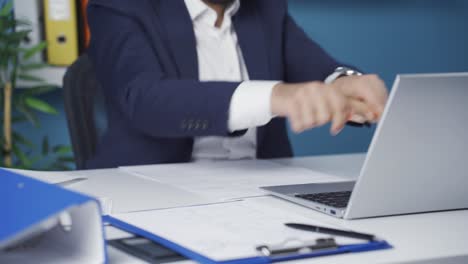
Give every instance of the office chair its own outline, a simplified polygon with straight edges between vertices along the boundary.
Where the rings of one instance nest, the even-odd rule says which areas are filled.
[[[99,136],[104,129],[103,125],[105,122],[105,113],[103,110],[103,98],[100,86],[95,76],[92,64],[88,56],[84,54],[77,59],[67,70],[63,80],[64,105],[67,118],[67,122],[77,169],[84,169],[86,161],[94,155]]]

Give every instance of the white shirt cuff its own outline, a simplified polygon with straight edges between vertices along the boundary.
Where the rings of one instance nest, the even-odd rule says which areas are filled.
[[[245,81],[240,84],[234,92],[230,104],[228,127],[231,132],[266,125],[273,117],[271,113],[271,94],[274,86],[280,82],[278,81]]]

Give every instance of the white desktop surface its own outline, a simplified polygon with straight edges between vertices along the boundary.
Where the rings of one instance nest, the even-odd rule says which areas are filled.
[[[318,220],[324,223],[353,230],[375,234],[387,240],[395,248],[388,250],[384,250],[362,253],[358,253],[312,259],[293,261],[289,263],[347,263],[351,264],[376,263],[468,263],[468,210],[441,212],[356,220],[342,220],[272,197],[258,199],[267,204],[282,209],[286,212],[298,212],[309,218]],[[295,158],[291,159],[279,159],[274,161],[285,165],[298,166],[341,177],[345,179],[355,179],[358,175],[366,154],[346,154],[344,155],[337,155]]]
[[[411,263],[417,261],[441,259],[441,261],[432,263],[451,263],[444,261],[455,257],[464,256],[464,261],[457,263],[468,263],[468,210],[422,214],[418,214],[357,220],[341,220],[279,199],[272,199],[263,202],[287,212],[293,212],[301,214],[306,217],[325,224],[355,231],[374,234],[388,241],[394,247],[393,249],[343,255],[314,259],[314,263]],[[292,263],[310,263],[311,260],[300,260]]]
[[[328,223],[335,224],[344,228],[362,232],[373,233],[385,239],[393,245],[394,249],[355,254],[344,255],[327,258],[316,259],[313,263],[468,263],[468,210],[440,212],[376,218],[357,220],[341,220],[298,206],[292,205],[288,202],[284,201],[285,210],[300,210],[312,218]],[[330,155],[307,157],[300,157],[289,159],[280,159],[274,160],[284,165],[297,166],[307,168],[347,179],[357,179],[365,159],[365,153]],[[295,261],[294,263],[307,263],[304,261]]]
[[[419,214],[356,220],[341,220],[274,197],[253,198],[267,205],[282,209],[282,211],[299,213],[307,217],[324,223],[357,231],[376,234],[389,242],[395,248],[386,250],[349,254],[289,262],[293,263],[406,263],[468,263],[468,210],[453,211]],[[356,178],[365,156],[364,154],[348,154],[342,155],[307,157],[288,159],[279,159],[274,161],[285,165],[298,166],[338,176],[346,180]],[[135,259],[110,249],[109,254],[110,263],[140,263]],[[86,190],[86,181],[79,184],[81,190]]]

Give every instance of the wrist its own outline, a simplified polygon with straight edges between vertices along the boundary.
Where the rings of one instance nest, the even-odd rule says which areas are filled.
[[[272,90],[270,102],[271,105],[270,109],[273,116],[280,116],[284,115],[282,108],[283,108],[284,104],[284,99],[287,95],[288,89],[289,84],[281,83],[279,83],[274,86]]]

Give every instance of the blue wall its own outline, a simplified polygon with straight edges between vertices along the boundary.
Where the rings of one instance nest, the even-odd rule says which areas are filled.
[[[468,1],[460,0],[402,0],[384,1],[362,0],[290,0],[290,12],[297,22],[308,34],[334,56],[341,61],[355,65],[366,72],[378,73],[390,88],[397,73],[445,72],[468,71]],[[292,141],[296,155],[307,155],[366,151],[374,130],[347,128],[338,136],[334,138],[328,135],[328,129],[321,128],[298,135],[291,135]]]
[[[468,1],[460,0],[399,0],[385,1],[363,0],[290,0],[290,13],[309,35],[339,60],[356,65],[365,72],[379,73],[390,88],[396,73],[441,72],[468,71]],[[337,137],[328,136],[328,128],[320,128],[298,135],[290,134],[296,155],[310,155],[366,151],[374,129],[347,128]],[[53,144],[69,144],[68,132],[63,111],[59,116],[43,117],[42,129],[33,129],[27,125],[21,126],[21,130],[26,131],[39,142],[42,135],[49,134]],[[63,110],[62,95],[60,90],[49,95],[44,98]]]

